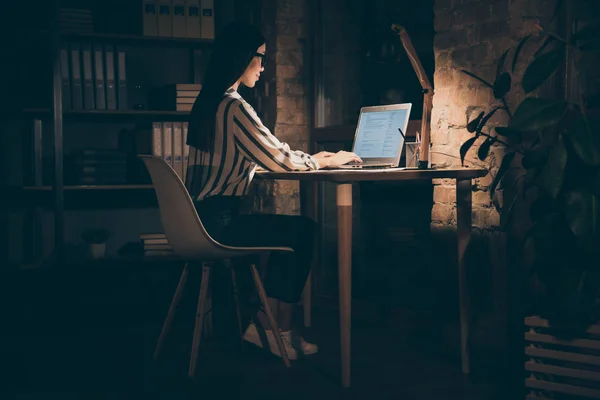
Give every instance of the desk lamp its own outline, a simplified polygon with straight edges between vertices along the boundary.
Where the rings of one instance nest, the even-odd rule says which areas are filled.
[[[426,169],[430,168],[429,161],[430,141],[431,117],[432,103],[434,91],[432,86],[420,61],[405,28],[397,24],[393,24],[391,28],[398,35],[407,55],[422,87],[423,95],[424,93],[419,149],[419,156],[418,169]]]

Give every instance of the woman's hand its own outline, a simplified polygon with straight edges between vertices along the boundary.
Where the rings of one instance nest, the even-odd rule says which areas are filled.
[[[331,152],[325,151],[321,151],[321,152],[314,154],[313,157],[318,159],[327,158],[332,156],[336,154]]]
[[[334,154],[329,153],[321,158],[317,157],[320,153],[314,156],[317,160],[321,168],[337,168],[341,166],[350,162],[363,162],[355,153],[343,151],[340,151]],[[321,153],[327,153],[326,151]]]

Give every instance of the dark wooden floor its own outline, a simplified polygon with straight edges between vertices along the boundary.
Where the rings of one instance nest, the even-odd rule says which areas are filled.
[[[421,338],[408,328],[409,322],[403,320],[402,311],[395,310],[383,321],[373,313],[357,310],[353,317],[352,388],[346,391],[339,385],[339,332],[336,310],[315,307],[313,328],[306,330],[305,337],[320,344],[320,354],[293,363],[291,369],[286,369],[281,360],[248,345],[241,347],[236,333],[235,320],[228,293],[215,296],[215,335],[202,343],[197,378],[187,379],[195,302],[199,285],[196,274],[192,274],[161,360],[154,363],[151,358],[160,327],[178,278],[176,270],[121,270],[115,267],[103,271],[82,269],[75,272],[29,272],[3,277],[1,284],[3,318],[0,339],[0,399],[193,399],[368,399],[507,399],[499,383],[504,379],[475,371],[471,379],[462,375],[456,355],[439,344]],[[222,287],[216,279],[216,288]]]

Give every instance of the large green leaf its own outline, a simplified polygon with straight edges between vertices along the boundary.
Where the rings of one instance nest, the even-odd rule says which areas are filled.
[[[555,100],[529,97],[520,103],[510,123],[509,127],[514,130],[527,131],[534,131],[554,125],[561,121],[565,114],[568,106],[567,102]]]
[[[478,150],[478,157],[481,161],[485,161],[489,153],[491,146],[495,143],[496,139],[497,138],[492,138],[490,137],[485,140],[481,145]]]
[[[495,87],[499,78],[502,74],[503,70],[504,72],[505,61],[510,49],[507,49],[500,58],[497,64],[496,77],[495,76],[496,82],[494,85]]]
[[[529,34],[522,38],[517,47],[514,54],[512,64],[512,70],[513,74],[515,72],[518,59],[523,47],[527,41],[531,36],[531,34]]]
[[[590,23],[585,26],[580,30],[574,34],[572,38],[575,43],[580,46],[585,46],[593,42],[596,42],[600,40],[600,24],[596,23]]]
[[[600,135],[594,135],[588,122],[581,113],[577,112],[570,115],[569,116],[566,135],[572,145],[575,152],[580,159],[585,163],[592,166],[600,165]]]
[[[510,128],[506,127],[495,127],[495,130],[498,135],[509,137],[514,137],[518,136],[519,132]]]
[[[493,94],[496,99],[500,99],[504,97],[511,89],[511,75],[507,72],[502,72],[494,83]]]
[[[590,192],[580,191],[566,193],[565,198],[565,216],[572,232],[577,237],[581,244],[587,247],[594,244],[595,240],[598,236],[599,227],[600,205],[600,198]]]
[[[539,177],[539,185],[551,196],[555,199],[563,185],[565,170],[568,158],[566,149],[562,138],[559,138],[550,150],[548,157]]]
[[[538,57],[551,43],[555,41],[554,37],[552,36],[548,36],[543,43],[538,49],[534,55],[536,57]]]
[[[504,155],[503,159],[496,175],[494,178],[490,188],[490,193],[492,197],[499,183],[509,169],[516,154],[515,152],[511,152]]]
[[[521,163],[523,167],[528,170],[532,168],[537,167],[544,163],[547,157],[548,153],[548,149],[541,147],[525,151]]]
[[[462,144],[460,149],[459,151],[460,153],[461,163],[464,167],[464,159],[468,151],[472,146],[477,138],[475,135],[474,137],[470,138]]]
[[[564,57],[564,51],[561,49],[551,51],[547,52],[535,58],[529,65],[526,70],[522,80],[522,85],[525,93],[530,93],[538,88],[557,71]]]
[[[497,107],[492,110],[484,117],[483,118],[479,118],[480,122],[476,129],[477,135],[480,135],[482,130],[485,126],[489,120],[501,107]]]
[[[482,111],[477,117],[468,123],[466,129],[467,127],[468,132],[473,133],[476,131],[485,113]]]

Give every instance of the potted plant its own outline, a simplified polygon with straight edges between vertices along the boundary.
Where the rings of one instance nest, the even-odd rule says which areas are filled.
[[[82,238],[89,246],[90,253],[93,258],[100,258],[104,256],[106,248],[106,243],[110,237],[110,231],[104,228],[97,228],[93,229],[89,229],[83,232]]]
[[[599,24],[591,24],[580,29],[568,41],[538,25],[540,40],[532,45],[531,35],[523,37],[515,48],[507,50],[499,60],[494,81],[490,82],[468,71],[463,71],[493,92],[493,102],[467,124],[467,130],[474,135],[463,143],[459,151],[462,164],[473,145],[477,147],[476,156],[483,161],[490,157],[490,149],[501,147],[503,155],[489,189],[490,196],[501,217],[501,228],[517,234],[518,251],[528,279],[531,317],[525,323],[531,330],[526,337],[538,346],[542,343],[573,349],[573,338],[580,337],[590,339],[590,331],[600,332],[597,324],[600,317],[600,130],[597,116],[589,111],[597,105],[598,93],[585,71],[594,72],[600,44]],[[574,88],[577,94],[574,101],[569,96],[553,97],[540,95],[549,81],[565,64],[565,59],[572,68]],[[521,82],[525,98],[512,110],[507,99],[513,90],[519,57],[525,49],[534,54],[525,69]],[[545,373],[554,373],[545,366],[530,359],[525,369]],[[507,122],[504,126],[493,126],[488,122],[497,113],[505,113]],[[515,209],[526,209],[527,223],[523,224],[523,218],[515,218]],[[544,383],[539,389],[563,391],[562,383],[552,389]],[[531,378],[528,387],[534,388],[540,383]],[[510,229],[516,224],[520,225],[518,229]]]

